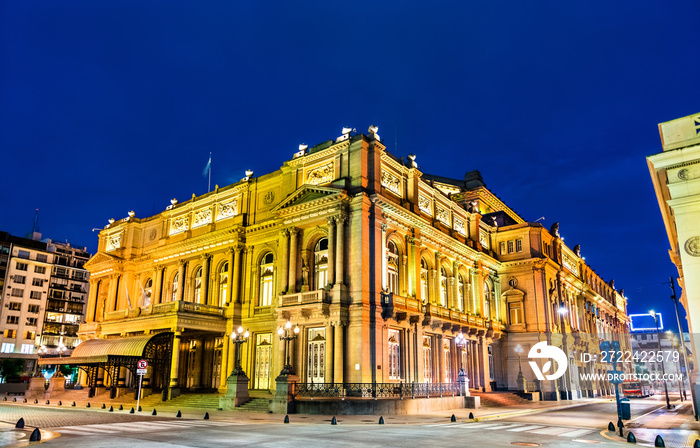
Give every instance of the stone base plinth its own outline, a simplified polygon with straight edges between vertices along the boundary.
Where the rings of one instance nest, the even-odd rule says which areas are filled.
[[[250,400],[248,389],[249,378],[245,374],[239,375],[232,375],[227,378],[227,387],[226,394],[222,397],[219,398],[219,408],[223,410],[230,410],[243,404]]]

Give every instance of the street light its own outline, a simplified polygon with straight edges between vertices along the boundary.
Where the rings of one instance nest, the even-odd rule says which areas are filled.
[[[464,392],[465,396],[468,395],[468,384],[469,380],[467,377],[463,367],[463,354],[464,348],[467,342],[467,339],[461,331],[455,338],[455,345],[459,348],[460,368],[458,374],[458,382],[464,385]]]
[[[240,345],[247,342],[249,337],[249,331],[245,329],[245,334],[243,327],[240,325],[236,332],[232,332],[231,337],[231,342],[236,345],[236,362],[235,367],[231,375],[237,375],[246,376],[245,371],[241,368],[240,355]]]
[[[666,378],[665,369],[663,359],[663,353],[662,355],[661,364],[664,381],[663,381],[666,399],[666,403],[667,409],[671,409],[669,397],[668,390],[665,378]],[[655,322],[657,338],[657,342],[658,352],[661,352],[660,336],[659,331],[659,325],[657,315],[654,310],[650,310],[649,313],[654,318]]]
[[[524,350],[520,344],[517,344],[514,350],[518,356],[519,366],[519,372],[516,381],[519,391],[526,392],[525,384],[525,380],[522,372],[521,357],[524,352]]]
[[[676,363],[675,362],[676,373],[677,381],[678,379],[679,395],[680,401],[683,402],[684,400],[684,393],[681,375],[681,370],[679,366],[680,362],[680,356],[678,350],[678,346],[679,342],[677,337],[669,329],[668,333],[670,334],[672,340],[672,344],[674,348],[674,352],[677,356]]]
[[[284,327],[280,327],[278,330],[278,333],[280,340],[284,340],[286,344],[285,348],[286,354],[286,364],[280,373],[280,375],[295,375],[294,369],[290,361],[290,350],[289,343],[296,338],[300,330],[296,325],[292,333],[291,329],[292,325],[291,321],[287,321]]]
[[[65,345],[61,342],[58,347],[57,351],[58,353],[60,358],[62,358],[62,355],[66,350],[67,349]]]
[[[672,291],[671,298],[674,303],[677,323],[680,338],[680,345],[682,349],[683,360],[685,365],[688,382],[694,413],[695,420],[699,421],[697,398],[695,392],[695,388],[691,382],[689,375],[691,371],[689,361],[683,328],[681,324],[680,314],[678,304],[678,299],[676,295],[674,279],[670,277],[669,285]]]

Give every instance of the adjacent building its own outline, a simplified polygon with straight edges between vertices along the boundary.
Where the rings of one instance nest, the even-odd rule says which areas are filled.
[[[85,248],[72,247],[69,243],[56,242],[49,239],[41,241],[41,234],[33,233],[31,238],[16,237],[4,232],[0,232],[0,260],[4,265],[3,287],[1,291],[0,324],[0,358],[17,358],[25,360],[25,374],[33,373],[38,356],[69,356],[72,350],[79,342],[77,335],[79,324],[83,321],[88,292],[88,272],[82,267],[90,257]]]
[[[578,372],[604,372],[609,366],[596,362],[585,363],[575,354],[585,350],[597,352],[600,339],[618,339],[628,348],[626,299],[611,281],[604,281],[582,259],[579,247],[569,248],[560,236],[558,223],[548,230],[538,223],[527,222],[490,191],[477,171],[468,172],[462,181],[426,174],[418,168],[415,155],[401,160],[388,152],[372,127],[366,135],[349,133],[310,148],[302,147],[276,171],[255,177],[251,171],[239,182],[181,202],[175,199],[160,213],[149,217],[130,216],[111,222],[100,232],[98,252],[87,264],[91,284],[86,319],[78,334],[84,341],[65,363],[80,366],[88,372],[81,380],[89,387],[134,385],[136,361],[146,359],[149,364],[144,387],[171,397],[185,391],[222,391],[237,361],[231,336],[240,327],[250,332],[248,342],[240,346],[239,363],[248,375],[250,389],[271,390],[287,360],[301,383],[328,384],[454,383],[463,368],[473,390],[517,390],[518,344],[527,352],[538,341],[557,346],[567,353],[569,368],[566,378],[538,383],[530,369],[525,373],[529,390],[540,391],[544,400],[608,394],[613,388],[605,381],[581,381]],[[288,324],[299,330],[287,349],[277,332]]]

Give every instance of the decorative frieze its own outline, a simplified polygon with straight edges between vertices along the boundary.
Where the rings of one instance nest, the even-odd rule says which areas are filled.
[[[401,191],[401,182],[400,178],[385,170],[382,170],[381,177],[381,185],[393,193],[400,197],[402,196]]]
[[[562,261],[565,268],[569,270],[571,272],[576,275],[578,275],[578,266],[575,260],[565,253],[563,253]]]
[[[227,203],[220,203],[218,206],[217,216],[216,220],[218,221],[221,220],[238,215],[238,198],[232,201]]]
[[[203,210],[195,211],[192,228],[197,228],[212,222],[212,213],[211,209],[205,209]]]
[[[171,224],[170,235],[178,234],[189,230],[189,215],[184,215],[173,219]]]
[[[453,227],[455,231],[464,236],[466,236],[465,224],[463,220],[459,218],[455,217],[453,217]]]
[[[107,244],[106,251],[112,251],[121,248],[122,235],[124,235],[121,233],[113,235],[107,237]]]
[[[489,240],[487,232],[486,232],[482,230],[479,233],[479,241],[482,247],[486,248],[487,250],[489,247]]]
[[[449,211],[439,206],[436,206],[436,219],[441,222],[446,226],[448,227],[450,226],[449,221]]]
[[[421,195],[419,195],[418,199],[418,203],[420,211],[421,211],[432,216],[433,214],[431,204],[431,199],[425,196]]]
[[[315,168],[310,169],[306,174],[306,184],[316,185],[320,185],[324,184],[329,183],[334,179],[334,165],[332,161],[326,164]]]

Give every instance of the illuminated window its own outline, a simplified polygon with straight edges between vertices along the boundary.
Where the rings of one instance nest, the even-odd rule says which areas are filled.
[[[21,310],[21,303],[19,302],[10,302],[9,305],[9,309],[14,311],[18,311]]]
[[[218,281],[219,301],[219,306],[224,306],[227,299],[228,291],[229,267],[229,263],[225,262],[219,269]]]
[[[194,278],[193,293],[193,301],[196,303],[202,303],[201,291],[202,289],[202,269],[200,266],[195,272]]]
[[[316,290],[325,287],[328,283],[328,238],[322,238],[317,243],[314,250],[314,282]]]
[[[441,266],[440,273],[440,305],[445,307],[447,303],[447,274],[445,268]]]
[[[465,295],[465,285],[464,280],[461,274],[458,274],[458,306],[459,310],[463,312],[466,310]]]
[[[21,347],[21,353],[26,354],[32,354],[34,349],[34,345],[32,344],[22,344]]]
[[[16,330],[14,329],[6,329],[4,333],[4,337],[7,338],[15,338],[16,336]]]
[[[176,273],[174,277],[173,276],[172,287],[172,291],[171,300],[174,301],[177,299],[177,295],[179,283],[179,273]]]
[[[399,257],[398,250],[394,242],[390,241],[387,246],[387,286],[390,292],[398,295],[398,289],[399,273],[398,275]]]
[[[260,270],[260,279],[259,306],[271,306],[274,293],[274,257],[272,253],[268,253],[261,259]]]
[[[428,336],[424,336],[423,341],[423,352],[424,374],[424,381],[430,383],[432,382],[432,355],[431,338]]]
[[[522,306],[520,302],[512,303],[508,304],[509,309],[509,313],[510,323],[512,325],[523,323]]]
[[[401,378],[401,370],[400,363],[401,359],[400,334],[398,330],[390,330],[388,332],[389,339],[388,340],[388,357],[389,379],[397,380]]]
[[[15,344],[13,343],[2,343],[2,345],[0,349],[0,352],[5,353],[14,353],[15,348]]]
[[[428,267],[427,263],[425,259],[421,258],[421,269],[420,278],[421,292],[423,303],[428,303],[429,296],[428,279]]]
[[[485,282],[484,285],[484,308],[482,314],[482,316],[486,319],[490,319],[491,297],[491,291],[489,287],[489,284]]]
[[[152,294],[153,290],[153,279],[149,278],[150,279],[147,279],[143,287],[142,294],[142,305],[145,306],[149,306],[151,303]]]

